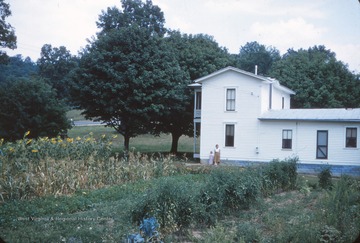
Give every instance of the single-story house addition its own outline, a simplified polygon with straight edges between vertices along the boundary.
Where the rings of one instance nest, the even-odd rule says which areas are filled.
[[[207,163],[210,152],[214,150],[215,145],[219,144],[221,151],[221,163],[268,162],[274,159],[284,159],[297,156],[299,160],[299,165],[305,173],[308,167],[313,169],[322,165],[329,165],[333,168],[338,168],[332,172],[360,175],[360,141],[359,137],[360,117],[360,108],[352,109],[290,109],[290,98],[295,92],[281,85],[277,80],[251,73],[232,67],[227,67],[194,81],[190,86],[195,90],[194,115],[194,157],[200,159],[201,163]]]

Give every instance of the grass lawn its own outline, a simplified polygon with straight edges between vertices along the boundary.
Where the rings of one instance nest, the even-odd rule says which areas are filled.
[[[149,134],[145,134],[130,139],[130,150],[132,151],[144,153],[154,153],[158,152],[162,153],[166,153],[170,151],[172,138],[171,139],[171,134],[161,134],[160,136],[156,136]],[[107,136],[117,135],[117,138],[113,140],[114,151],[119,152],[123,151],[124,138],[119,134],[112,128],[103,126],[76,126],[68,131],[68,136],[73,138],[86,136],[92,133],[95,138],[98,138],[104,134]],[[179,140],[178,147],[178,152],[192,154],[193,148],[193,138],[186,136],[181,136]]]

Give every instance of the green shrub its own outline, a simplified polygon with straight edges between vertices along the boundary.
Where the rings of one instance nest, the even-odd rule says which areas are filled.
[[[235,241],[236,237],[236,236],[235,232],[229,231],[229,229],[224,226],[220,225],[215,225],[217,226],[211,227],[206,233],[205,231],[204,237],[198,242],[206,243],[210,243],[219,242],[226,243],[239,242],[241,243],[246,241]]]
[[[291,190],[296,188],[297,174],[297,164],[298,158],[297,157],[293,158],[290,158],[283,161],[275,160],[271,161],[268,165],[264,166],[262,171],[263,187],[263,191],[264,195],[269,195],[275,192]]]
[[[332,184],[332,175],[331,168],[330,166],[326,166],[326,167],[322,169],[320,173],[318,174],[319,182],[319,186],[324,189],[331,189],[333,185]]]
[[[357,180],[348,176],[342,176],[338,182],[334,185],[332,190],[327,191],[326,197],[322,200],[323,206],[323,210],[324,224],[328,225],[328,226],[341,232],[341,236],[345,242],[351,242],[353,236],[359,234],[360,216],[360,191],[356,189],[353,185],[355,185],[359,182]]]
[[[257,199],[261,192],[261,181],[257,173],[251,170],[244,170],[240,168],[219,168],[219,169],[212,171],[201,194],[201,203],[203,207],[202,212],[203,214],[198,216],[198,219],[209,225],[214,225],[218,217],[233,211],[243,209],[248,209]]]
[[[134,204],[134,208],[132,211],[132,219],[134,223],[138,222],[143,218],[147,217],[150,215],[156,217],[161,227],[161,230],[165,232],[174,232],[189,226],[193,222],[195,213],[194,213],[197,203],[198,193],[199,191],[194,184],[190,184],[191,180],[187,181],[183,180],[179,181],[174,177],[165,177],[158,180],[151,189],[150,189]]]
[[[237,238],[243,241],[244,242],[260,242],[260,237],[261,239],[260,232],[257,228],[257,226],[252,224],[248,222],[244,223],[242,223],[237,226],[236,232]]]

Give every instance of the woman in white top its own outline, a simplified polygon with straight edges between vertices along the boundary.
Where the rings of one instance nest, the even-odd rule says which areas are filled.
[[[220,149],[218,144],[216,144],[214,151],[215,155],[214,156],[214,164],[217,165],[220,163]]]

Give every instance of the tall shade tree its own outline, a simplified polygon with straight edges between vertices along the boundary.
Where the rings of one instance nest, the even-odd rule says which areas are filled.
[[[120,29],[132,25],[136,25],[147,30],[151,34],[155,33],[160,36],[164,36],[166,32],[166,28],[164,26],[165,21],[163,12],[161,10],[158,6],[152,4],[152,0],[146,0],[145,3],[140,0],[121,0],[122,6],[122,11],[116,7],[108,8],[106,13],[104,10],[99,17],[99,21],[97,23],[97,27],[101,29],[100,35],[102,34],[115,29]]]
[[[350,72],[345,64],[337,60],[335,53],[323,46],[314,46],[307,50],[303,49],[296,51],[292,49],[288,50],[281,60],[274,64],[270,73],[271,76],[278,79],[286,86],[294,90],[297,93],[293,99],[292,107],[297,108],[321,108],[356,107],[360,107],[360,80],[356,75]]]
[[[237,62],[237,66],[241,69],[250,72],[255,72],[255,66],[257,65],[258,69],[257,74],[268,75],[270,69],[274,62],[275,62],[281,59],[280,53],[277,49],[271,46],[266,46],[259,43],[255,41],[253,42],[249,42],[242,46],[238,55],[236,55]]]
[[[42,80],[34,79],[16,79],[18,80],[7,81],[0,84],[0,137],[12,141],[22,138],[27,131],[31,131],[29,137],[35,138],[41,136],[45,136],[52,137],[56,136],[70,128],[69,123],[66,117],[66,109],[64,105],[56,99],[56,94],[52,88]]]
[[[150,35],[147,29],[134,25],[110,31],[105,35],[98,35],[98,39],[90,44],[81,56],[80,66],[74,75],[73,82],[74,100],[84,111],[85,117],[103,121],[124,136],[124,147],[128,151],[130,138],[149,131],[160,116],[170,115],[171,107],[182,101],[181,95],[176,92],[184,77],[171,49],[166,44],[164,40],[156,35]]]
[[[175,51],[177,60],[181,68],[185,73],[186,76],[177,87],[176,93],[182,98],[182,101],[171,108],[170,112],[171,116],[162,116],[154,132],[172,133],[172,141],[171,152],[176,153],[178,149],[178,142],[181,135],[193,136],[193,92],[188,86],[193,80],[211,73],[227,66],[232,65],[233,61],[226,49],[220,47],[210,36],[201,34],[193,35],[182,34],[177,31],[171,31],[165,39],[168,45]]]
[[[70,51],[69,51],[63,46],[57,47],[53,47],[49,44],[45,44],[41,49],[40,57],[37,62],[38,70],[39,68],[39,75],[49,83],[56,90],[58,99],[64,99],[69,100],[69,83],[68,76],[72,70],[76,68],[78,64],[77,58],[71,55]]]
[[[14,29],[10,24],[6,23],[5,19],[11,15],[10,5],[6,3],[5,2],[4,0],[0,0],[0,48],[3,48],[16,49],[16,42],[17,40]],[[0,63],[8,62],[7,61],[8,57],[4,51],[0,50]]]

